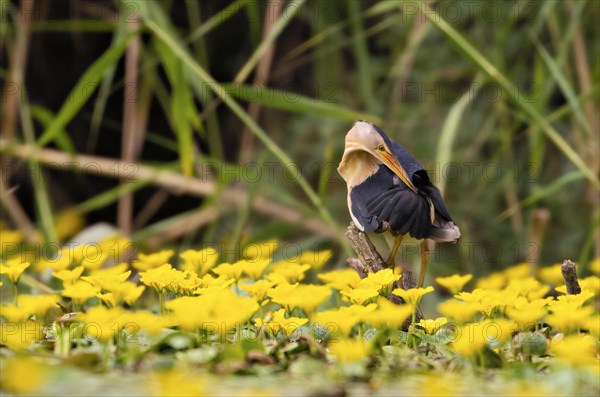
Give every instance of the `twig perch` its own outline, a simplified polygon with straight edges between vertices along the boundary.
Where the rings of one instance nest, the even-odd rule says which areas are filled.
[[[359,258],[348,258],[346,261],[348,265],[358,273],[361,278],[365,278],[370,273],[374,273],[387,268],[387,265],[366,234],[358,229],[354,223],[351,221],[345,235]],[[416,287],[416,282],[409,270],[404,270],[401,279],[396,282],[396,286],[406,290]],[[391,293],[387,298],[395,304],[404,304],[403,299]],[[418,305],[416,313],[416,322],[423,318],[421,307]],[[410,319],[406,321],[402,328],[407,329],[410,324]]]
[[[581,288],[578,282],[575,263],[569,260],[565,260],[561,266],[561,270],[568,294],[572,295],[581,294]]]

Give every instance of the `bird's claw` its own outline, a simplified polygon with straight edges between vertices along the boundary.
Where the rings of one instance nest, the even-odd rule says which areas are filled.
[[[386,221],[380,221],[379,228],[374,232],[379,234],[387,231],[390,230],[390,224]]]

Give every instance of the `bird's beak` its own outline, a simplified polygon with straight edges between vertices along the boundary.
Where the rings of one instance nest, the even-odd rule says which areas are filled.
[[[407,185],[413,192],[417,193],[417,190],[408,176],[406,172],[396,159],[392,154],[386,151],[380,154],[383,163]]]

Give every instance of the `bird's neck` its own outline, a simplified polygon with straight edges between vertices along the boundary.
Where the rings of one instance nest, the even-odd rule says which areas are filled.
[[[372,155],[364,151],[357,150],[355,151],[345,152],[338,168],[338,172],[346,182],[349,189],[361,183],[379,170],[379,165]]]

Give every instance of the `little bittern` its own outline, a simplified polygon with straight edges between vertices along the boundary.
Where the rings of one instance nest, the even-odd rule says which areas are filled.
[[[346,180],[348,190],[347,201],[350,214],[357,227],[364,232],[377,232],[390,231],[395,238],[393,248],[386,262],[389,266],[393,266],[395,257],[405,234],[417,239],[423,239],[421,246],[421,263],[419,286],[423,285],[428,258],[425,239],[431,239],[435,241],[455,243],[460,237],[460,230],[454,223],[441,196],[440,191],[432,184],[426,171],[416,159],[400,144],[391,140],[380,128],[369,122],[357,120],[346,136],[344,153],[337,172]]]

